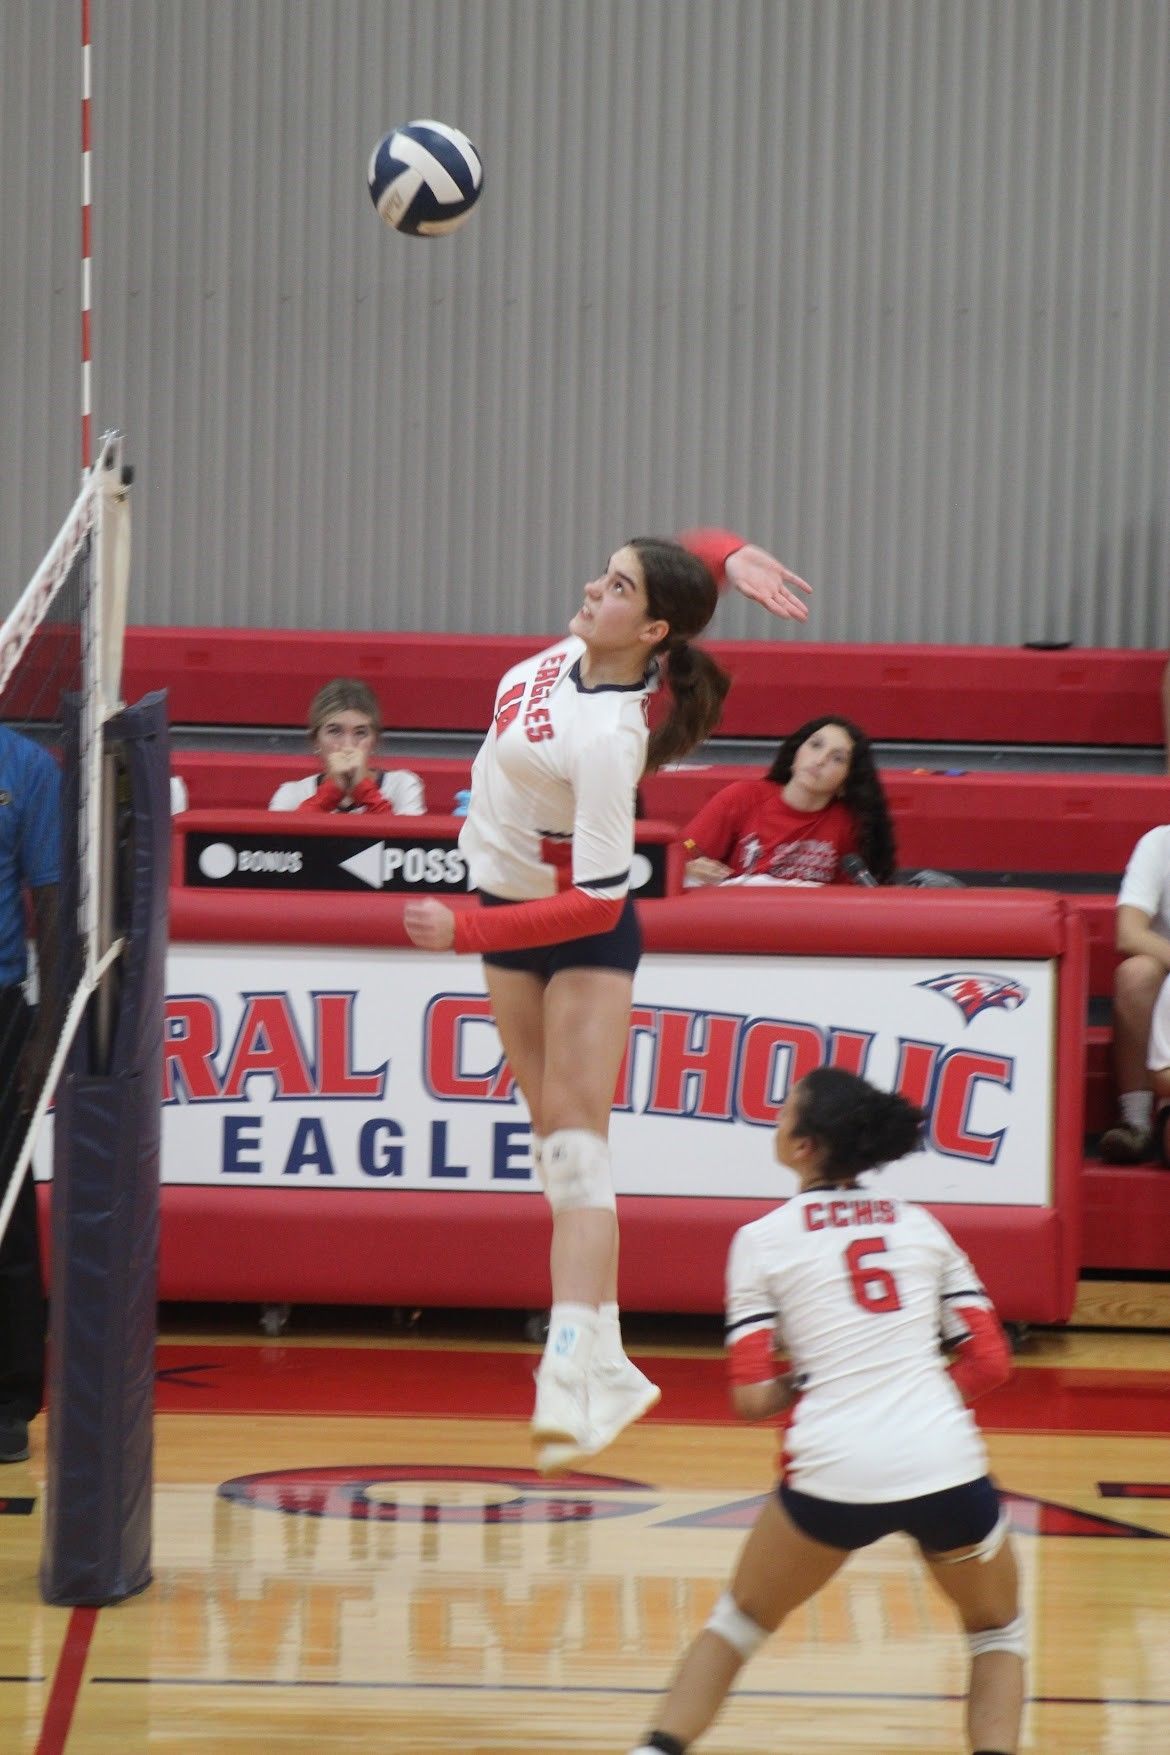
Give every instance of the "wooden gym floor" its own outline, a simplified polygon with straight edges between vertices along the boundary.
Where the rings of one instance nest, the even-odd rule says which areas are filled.
[[[262,1340],[253,1313],[201,1311],[159,1343],[155,1583],[138,1598],[99,1612],[46,1609],[37,1592],[44,1421],[34,1427],[33,1459],[0,1473],[0,1739],[4,1755],[330,1755],[343,1751],[436,1755],[563,1750],[579,1755],[623,1755],[653,1718],[654,1701],[678,1653],[719,1592],[755,1505],[772,1481],[773,1435],[729,1422],[715,1324],[632,1324],[630,1349],[664,1386],[661,1406],[582,1475],[547,1483],[531,1474],[526,1425],[537,1348],[519,1340],[519,1318],[426,1316],[412,1333],[394,1332],[385,1313],[297,1313],[286,1336]],[[1011,1497],[1034,1649],[1023,1752],[1032,1755],[1151,1755],[1170,1748],[1170,1462],[1170,1339],[1165,1332],[1040,1331],[1026,1341],[1013,1382],[980,1405],[997,1475]],[[757,1657],[703,1748],[746,1755],[954,1755],[962,1749],[963,1644],[898,1537],[865,1552]]]

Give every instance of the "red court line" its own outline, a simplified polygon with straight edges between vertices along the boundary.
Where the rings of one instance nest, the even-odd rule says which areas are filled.
[[[71,1614],[46,1707],[35,1755],[62,1755],[69,1732],[98,1612],[98,1608],[74,1608]]]
[[[301,1347],[267,1344],[236,1346],[164,1343],[158,1349],[157,1409],[166,1413],[215,1413],[527,1419],[531,1411],[536,1350]],[[978,1402],[979,1423],[988,1431],[1170,1436],[1170,1373],[1147,1371],[1104,1372],[1039,1366],[1016,1372],[1009,1383]],[[635,1349],[637,1361],[663,1388],[662,1402],[646,1417],[654,1423],[731,1424],[723,1359],[652,1355]]]

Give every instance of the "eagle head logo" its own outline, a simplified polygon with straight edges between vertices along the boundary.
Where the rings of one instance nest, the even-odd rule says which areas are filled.
[[[942,994],[956,1005],[968,1023],[984,1010],[997,1008],[1009,1011],[1017,1009],[1028,997],[1028,989],[1020,982],[986,973],[957,971],[943,974],[916,984],[921,987]]]

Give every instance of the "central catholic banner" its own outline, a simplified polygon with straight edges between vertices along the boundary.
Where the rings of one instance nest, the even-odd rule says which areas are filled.
[[[1051,1201],[1055,969],[1049,962],[649,955],[638,970],[627,1052],[617,1082],[611,1139],[619,1194],[780,1198],[793,1191],[794,1177],[772,1162],[770,1129],[790,1083],[823,1061],[861,1072],[881,1086],[900,1089],[929,1111],[928,1150],[881,1174],[881,1190],[937,1204],[1040,1206]],[[476,960],[408,951],[179,944],[169,957],[162,1154],[164,1183],[305,1188],[428,1189],[484,1192],[533,1190],[527,1114],[502,1055]],[[42,1142],[37,1172],[46,1175],[52,1152]]]

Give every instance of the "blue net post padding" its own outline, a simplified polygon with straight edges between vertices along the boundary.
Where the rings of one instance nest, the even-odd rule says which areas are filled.
[[[41,1590],[46,1603],[101,1606],[143,1590],[151,1581],[151,1520],[162,1055],[170,847],[169,748],[165,694],[158,693],[123,711],[105,727],[106,750],[116,752],[118,781],[115,930],[127,943],[113,970],[112,1024],[106,1065],[97,1064],[92,999],[58,1085],[55,1112],[50,1309],[49,1422]],[[61,919],[72,920],[76,873],[68,860],[63,869]],[[76,827],[76,788],[65,786],[65,842]]]

